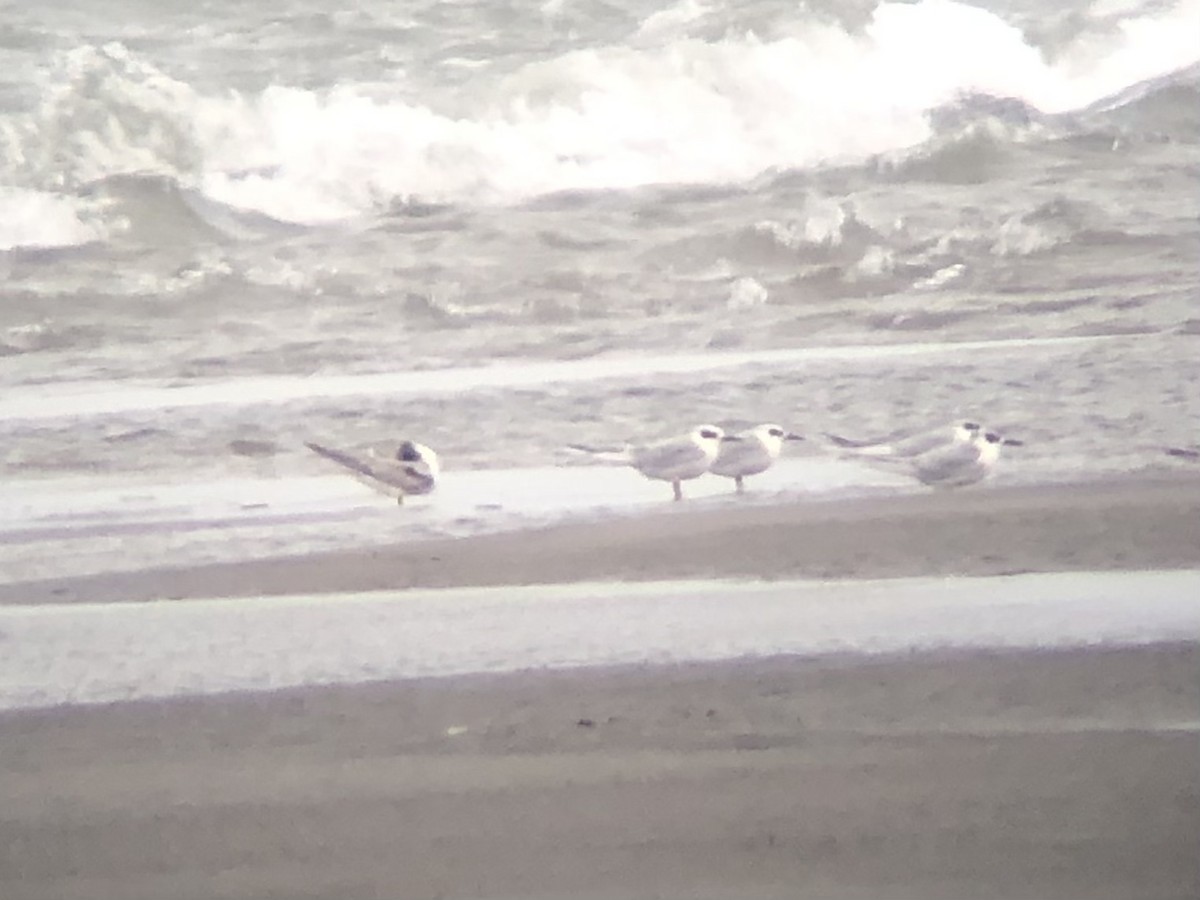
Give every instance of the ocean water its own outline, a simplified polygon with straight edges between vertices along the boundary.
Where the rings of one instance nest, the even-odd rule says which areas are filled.
[[[663,435],[709,420],[732,428],[773,419],[801,432],[876,433],[970,416],[1027,442],[1003,461],[996,482],[1051,482],[1194,464],[1161,451],[1200,439],[1200,1],[1188,0],[834,2],[583,0],[356,4],[345,11],[312,1],[0,3],[0,579],[277,552],[439,533],[471,533],[575,513],[633,512],[670,494],[629,474],[578,468],[560,446]],[[384,446],[406,436],[425,441],[443,455],[445,492],[398,510],[305,451],[305,439],[349,447]],[[910,488],[823,455],[812,441],[759,490],[806,496]],[[734,502],[708,484],[693,489],[702,502]]]

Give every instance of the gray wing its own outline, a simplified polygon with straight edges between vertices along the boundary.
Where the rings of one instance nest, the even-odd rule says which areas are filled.
[[[761,450],[761,446],[754,437],[744,437],[740,440],[723,442],[720,446],[718,458],[722,462],[727,462],[731,464],[742,464],[756,456]]]
[[[867,439],[855,439],[832,433],[825,432],[823,436],[838,448],[850,450],[862,450],[881,447],[889,445],[891,439],[887,437]]]
[[[624,453],[624,448],[613,446],[602,446],[573,443],[564,445],[566,449],[576,452],[597,455],[615,455]]]
[[[663,471],[700,463],[705,457],[704,451],[691,440],[671,441],[632,449],[629,454],[632,464],[640,470]]]
[[[752,436],[745,436],[741,441],[722,443],[717,459],[713,464],[710,471],[719,474],[756,474],[770,467],[772,460],[759,440]]]
[[[953,486],[972,483],[981,479],[986,472],[985,468],[979,464],[980,449],[972,444],[950,446],[944,450],[928,454],[916,462],[914,473],[922,483],[934,486]]]
[[[914,435],[891,444],[893,455],[909,458],[930,452],[953,444],[953,429],[942,428]]]
[[[400,461],[365,457],[306,441],[305,445],[314,452],[340,465],[361,477],[371,486],[378,489],[381,484],[410,493],[423,493],[432,489],[434,481],[429,475]]]
[[[630,464],[631,458],[627,448],[604,448],[592,445],[576,444],[564,445],[563,450],[571,454],[587,455],[592,461],[612,465],[618,465],[625,466]]]
[[[853,439],[834,434],[826,433],[825,437],[837,447],[866,455],[889,456],[912,456],[932,449],[949,440],[940,429],[921,431],[907,429],[894,432],[887,436],[871,439]]]

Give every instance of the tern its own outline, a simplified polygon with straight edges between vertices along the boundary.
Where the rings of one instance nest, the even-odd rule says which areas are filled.
[[[766,423],[736,435],[737,440],[721,443],[718,457],[708,470],[713,474],[734,479],[737,493],[742,493],[744,489],[743,478],[762,473],[772,466],[779,457],[786,441],[804,441],[803,436],[787,431],[775,423]]]
[[[936,450],[958,445],[970,445],[983,428],[978,422],[963,421],[922,432],[899,432],[878,440],[856,440],[826,432],[825,437],[836,447],[856,455],[887,458],[911,458]]]
[[[1023,441],[1003,437],[995,432],[980,431],[967,443],[953,443],[910,458],[881,458],[875,462],[897,464],[907,469],[908,473],[921,483],[934,488],[950,488],[961,487],[976,483],[987,477],[993,470],[999,458],[1002,446],[1023,446]]]
[[[582,445],[569,445],[570,449],[589,453],[602,461],[630,466],[647,478],[672,482],[674,501],[683,500],[681,481],[697,478],[707,472],[716,460],[723,442],[736,442],[741,438],[726,435],[722,429],[714,425],[704,424],[696,427],[687,434],[644,445],[627,445],[618,451],[600,450]]]
[[[398,490],[397,501],[402,505],[406,495],[429,494],[435,487],[440,471],[440,464],[437,454],[426,445],[410,440],[404,440],[399,445],[394,457],[382,457],[374,454],[360,455],[310,442],[304,443],[309,449],[349,470],[371,487],[389,494]]]

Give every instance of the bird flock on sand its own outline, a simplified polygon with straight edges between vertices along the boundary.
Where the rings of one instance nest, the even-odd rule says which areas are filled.
[[[646,444],[628,444],[614,449],[570,444],[566,449],[601,463],[628,466],[645,477],[671,483],[675,501],[683,499],[682,483],[709,473],[733,480],[737,493],[743,492],[745,479],[768,470],[780,456],[787,443],[806,439],[772,422],[730,435],[714,424],[699,425],[686,434]],[[957,488],[980,482],[992,472],[1004,446],[1021,446],[1023,442],[1003,436],[972,421],[963,421],[920,432],[902,432],[870,441],[826,433],[822,438],[827,447],[843,457],[856,459],[874,467],[900,473],[932,488]],[[427,445],[405,439],[392,457],[353,453],[310,442],[305,445],[319,455],[335,463],[373,487],[397,494],[401,505],[405,497],[433,492],[440,474],[439,456]]]

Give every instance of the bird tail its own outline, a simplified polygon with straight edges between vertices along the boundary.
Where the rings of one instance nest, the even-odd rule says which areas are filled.
[[[319,455],[344,465],[349,465],[351,461],[351,457],[344,452],[315,443],[306,441],[304,442],[306,447]]]
[[[828,441],[839,448],[846,449],[860,450],[867,447],[873,446],[878,441],[868,440],[859,440],[853,439],[827,432],[822,433]]]
[[[882,461],[895,461],[896,453],[892,445],[873,440],[856,440],[829,433],[824,433],[824,437],[837,448],[856,458],[870,458]]]
[[[371,467],[364,461],[349,453],[315,443],[306,441],[305,446],[317,454],[359,474],[371,477],[375,477]]]
[[[599,447],[581,444],[568,444],[563,448],[570,453],[589,456],[594,461],[613,464],[625,464],[629,462],[628,447],[617,448],[609,447]]]

